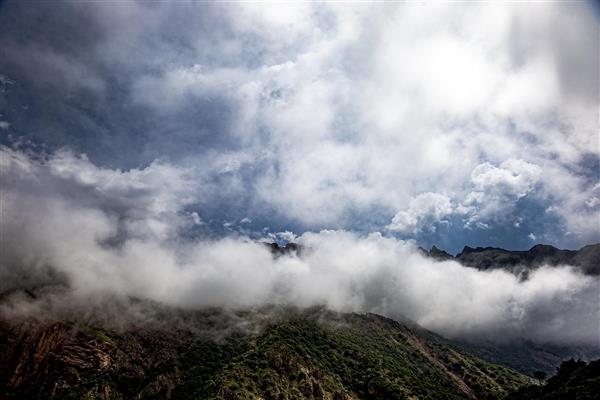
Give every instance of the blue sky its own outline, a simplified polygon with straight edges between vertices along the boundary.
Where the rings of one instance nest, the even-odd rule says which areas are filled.
[[[0,135],[2,143],[32,159],[43,157],[52,165],[60,165],[61,188],[77,198],[82,183],[102,193],[93,204],[120,219],[134,214],[125,204],[153,204],[142,195],[163,199],[160,207],[190,221],[178,234],[193,236],[247,235],[254,238],[270,238],[269,234],[341,229],[365,234],[375,232],[457,252],[465,245],[527,248],[539,242],[574,248],[600,240],[600,152],[598,120],[599,88],[599,24],[588,2],[476,4],[298,4],[99,2],[92,3],[7,1],[0,4]],[[104,178],[111,175],[111,190],[100,191]]]

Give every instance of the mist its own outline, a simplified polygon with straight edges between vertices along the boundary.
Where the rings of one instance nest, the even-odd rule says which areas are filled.
[[[450,338],[482,337],[499,340],[522,337],[540,342],[598,344],[600,320],[599,299],[599,278],[583,275],[569,266],[538,268],[525,280],[502,270],[482,271],[462,266],[454,261],[438,262],[422,256],[414,243],[377,232],[362,234],[341,230],[326,230],[304,233],[295,240],[304,247],[302,253],[275,257],[256,235],[235,233],[216,238],[189,235],[190,230],[202,223],[197,214],[186,211],[187,202],[202,196],[202,190],[192,183],[193,172],[164,163],[155,162],[145,168],[123,171],[97,167],[86,158],[64,150],[43,156],[34,156],[23,149],[1,147],[2,216],[1,220],[0,309],[3,318],[11,319],[53,309],[78,307],[99,310],[103,299],[144,299],[161,304],[188,309],[219,307],[230,309],[248,309],[272,305],[302,307],[321,305],[335,311],[352,312],[373,312],[397,319],[406,318]],[[20,294],[22,289],[37,290],[38,296],[31,298]]]

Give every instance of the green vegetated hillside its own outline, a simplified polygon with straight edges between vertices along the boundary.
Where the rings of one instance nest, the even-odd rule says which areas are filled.
[[[520,400],[524,399],[533,400],[595,400],[600,399],[600,360],[596,360],[589,363],[580,360],[576,361],[572,359],[561,363],[557,370],[555,375],[550,378],[542,385],[531,385],[520,388],[517,392],[511,394],[506,400]]]
[[[563,360],[578,359],[589,361],[600,358],[600,347],[592,345],[562,345],[547,343],[541,344],[522,339],[515,339],[505,342],[498,342],[475,340],[453,342],[469,353],[488,361],[504,365],[530,376],[537,371],[543,371],[549,376],[554,374],[557,368]]]
[[[275,316],[252,312],[240,312],[225,319],[220,311],[195,312],[184,324],[158,324],[134,325],[118,331],[80,322],[0,323],[0,369],[3,398],[49,399],[131,399],[135,398],[210,399],[499,399],[510,391],[531,383],[531,379],[513,370],[484,361],[459,349],[437,335],[415,326],[404,324],[373,314],[339,314],[314,309],[309,311],[281,313]]]

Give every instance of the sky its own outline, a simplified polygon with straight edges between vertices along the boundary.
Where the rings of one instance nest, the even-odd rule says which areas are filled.
[[[528,249],[539,242],[572,249],[600,241],[600,147],[598,106],[600,102],[600,29],[598,13],[589,2],[419,3],[359,3],[73,2],[1,1],[0,5],[0,122],[2,290],[65,280],[81,295],[107,290],[185,306],[263,304],[271,300],[306,305],[325,303],[335,309],[373,311],[392,316],[406,315],[424,326],[451,335],[507,329],[516,334],[584,342],[598,339],[598,280],[565,267],[541,270],[525,282],[503,271],[484,273],[450,262],[441,264],[416,255],[416,246],[436,246],[457,254],[465,245]],[[304,259],[275,259],[255,241],[299,242],[313,249]]]
[[[205,223],[202,234],[295,232],[341,229],[412,239],[427,247],[434,244],[456,253],[466,244],[525,249],[539,242],[572,248],[599,241],[600,202],[599,90],[599,24],[589,2],[443,4],[423,3],[390,4],[299,3],[289,4],[184,2],[52,2],[6,1],[0,5],[0,121],[1,143],[51,155],[64,150],[101,168],[117,171],[146,171],[156,164],[166,165],[186,175],[184,208]]]

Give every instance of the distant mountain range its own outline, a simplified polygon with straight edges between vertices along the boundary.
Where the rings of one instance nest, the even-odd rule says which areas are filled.
[[[452,260],[457,261],[465,266],[485,270],[502,268],[514,272],[527,271],[545,265],[555,266],[560,265],[568,265],[576,267],[586,274],[591,275],[600,275],[600,244],[594,244],[586,246],[578,250],[564,250],[548,245],[538,244],[526,251],[514,251],[491,247],[479,247],[473,248],[466,245],[461,252],[454,256],[434,246],[429,251],[420,247],[422,254],[440,261]]]
[[[563,362],[556,375],[544,387],[530,377],[536,370],[552,375],[561,361],[572,357],[592,360],[600,356],[600,349],[537,344],[524,341],[501,343],[448,340],[407,320],[397,321],[374,314],[338,313],[319,307],[304,309],[276,306],[244,310],[212,309],[192,310],[176,308],[147,301],[130,299],[124,306],[117,303],[97,312],[84,309],[81,315],[44,315],[33,318],[0,318],[0,399],[186,399],[255,400],[450,399],[568,399],[594,399],[600,386],[600,362]],[[483,270],[500,268],[522,273],[544,265],[572,265],[591,275],[599,275],[600,244],[572,251],[539,244],[526,251],[512,251],[496,248],[465,248],[455,257],[435,247],[421,252],[438,260],[455,260],[466,266]],[[266,244],[276,257],[302,253],[305,249],[290,242],[285,246]],[[36,298],[44,292],[39,288],[33,291],[18,289],[23,298]],[[142,309],[152,311],[132,320],[126,315],[137,315]]]
[[[563,250],[550,245],[538,244],[525,251],[510,250],[494,247],[473,247],[465,246],[462,251],[455,256],[435,246],[429,250],[419,247],[419,251],[424,255],[439,261],[455,260],[465,266],[481,270],[504,269],[516,273],[528,272],[543,265],[555,266],[566,265],[576,267],[584,273],[590,275],[600,275],[600,243],[585,246],[578,250]],[[276,257],[287,254],[301,254],[303,250],[301,245],[294,243],[290,243],[280,246],[276,243],[264,243]]]

